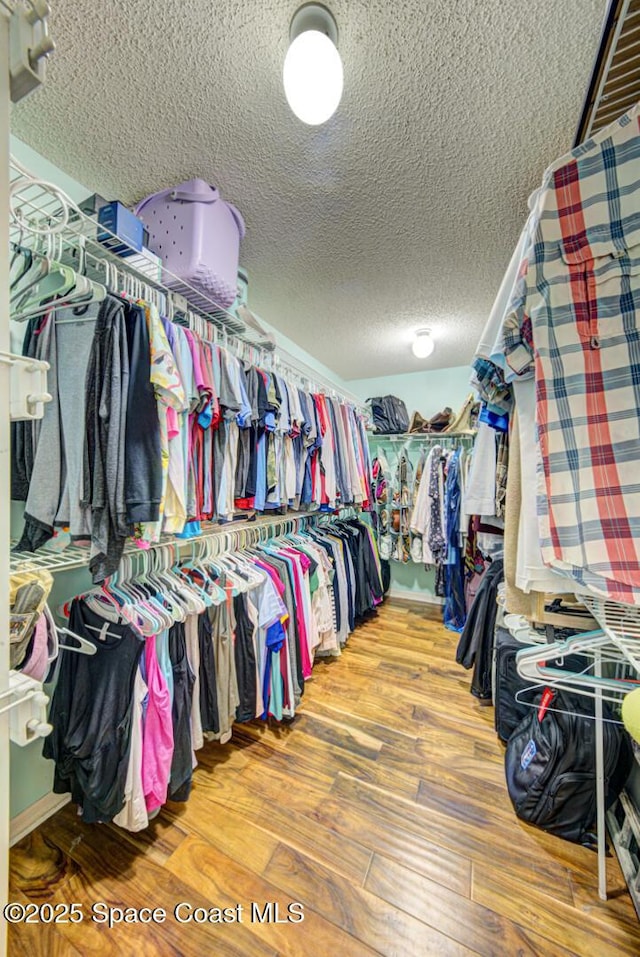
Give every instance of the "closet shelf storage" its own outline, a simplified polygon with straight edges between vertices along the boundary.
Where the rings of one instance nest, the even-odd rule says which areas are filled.
[[[140,271],[129,259],[138,252],[101,224],[98,243],[98,222],[84,213],[58,186],[38,179],[13,157],[10,166],[10,239],[14,246],[27,247],[36,254],[51,255],[56,254],[61,262],[99,282],[111,281],[131,294],[155,303],[162,312],[180,324],[193,327],[200,323],[205,324],[219,343],[240,357],[259,360],[266,367],[286,373],[307,386],[351,403],[368,418],[368,409],[361,399],[324,376],[279,346],[275,354],[273,341],[210,298],[195,290],[204,306],[196,310],[181,296],[156,279]],[[130,255],[121,255],[125,249]]]
[[[464,565],[467,548],[473,548],[474,533],[464,508],[464,492],[475,435],[473,431],[441,433],[374,434],[369,436],[372,460],[372,513],[381,559],[403,565],[411,563],[435,569],[435,595],[444,600],[443,617],[445,625],[452,630],[461,631],[466,618],[466,586],[471,580]]]
[[[465,432],[448,432],[444,433],[415,433],[393,434],[389,435],[370,433],[369,436],[371,442],[380,443],[389,443],[394,444],[412,442],[430,445],[439,444],[447,448],[461,444],[468,448],[472,447],[475,437],[475,433]]]
[[[379,565],[370,526],[347,509],[341,517],[328,513],[271,520],[253,528],[230,529],[184,545],[186,553],[178,555],[172,543],[125,556],[109,583],[76,596],[64,609],[69,619],[69,633],[86,641],[88,654],[59,654],[50,717],[53,731],[44,744],[44,756],[55,761],[54,792],[71,794],[87,824],[110,821],[128,830],[139,832],[166,801],[188,801],[196,754],[208,742],[229,743],[235,725],[259,720],[280,723],[295,718],[317,659],[339,657],[356,625],[374,611],[382,596]]]

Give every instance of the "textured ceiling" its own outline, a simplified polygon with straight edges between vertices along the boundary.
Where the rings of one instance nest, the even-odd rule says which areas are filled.
[[[51,30],[58,48],[49,69],[47,86],[15,107],[13,132],[78,180],[101,194],[131,202],[158,189],[198,175],[217,185],[243,212],[248,226],[241,257],[250,272],[250,303],[255,311],[343,377],[356,378],[458,365],[469,360],[527,212],[526,200],[546,165],[570,146],[597,47],[605,0],[481,0],[328,0],[339,26],[346,89],[338,113],[322,128],[305,127],[288,111],[280,74],[296,0],[52,0]],[[416,360],[408,349],[413,330],[430,326],[438,346],[430,360]]]

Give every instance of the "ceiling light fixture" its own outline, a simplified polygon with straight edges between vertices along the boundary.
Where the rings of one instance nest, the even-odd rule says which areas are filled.
[[[411,348],[414,355],[418,358],[423,359],[427,358],[433,353],[435,346],[433,339],[429,330],[423,329],[416,332]]]
[[[286,98],[294,114],[303,122],[309,125],[321,125],[331,117],[339,105],[343,89],[343,66],[337,47],[338,32],[336,22],[329,10],[321,4],[307,3],[298,9],[291,22],[290,33],[290,44],[283,67],[283,81]]]

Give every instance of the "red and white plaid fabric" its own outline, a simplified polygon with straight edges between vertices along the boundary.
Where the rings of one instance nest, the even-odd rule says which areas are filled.
[[[620,602],[640,604],[640,289],[640,105],[547,170],[538,199],[530,242],[505,320],[504,339],[506,361],[515,375],[535,373],[539,451],[538,510],[543,561],[596,593]]]

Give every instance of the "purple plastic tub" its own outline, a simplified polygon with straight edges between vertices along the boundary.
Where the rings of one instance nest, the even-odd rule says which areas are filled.
[[[232,304],[237,294],[237,278],[240,244],[245,232],[244,220],[236,208],[220,198],[218,189],[197,178],[151,195],[138,204],[134,213],[142,220],[149,232],[149,248],[162,259],[163,267],[163,283],[183,295],[193,305],[207,311],[211,310],[211,301],[225,308]]]

